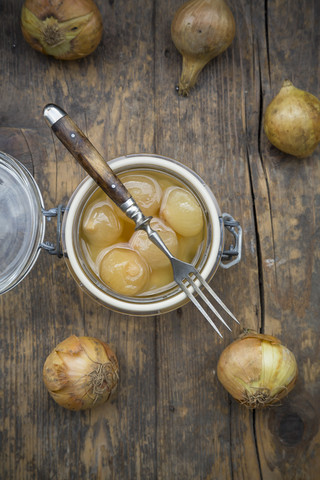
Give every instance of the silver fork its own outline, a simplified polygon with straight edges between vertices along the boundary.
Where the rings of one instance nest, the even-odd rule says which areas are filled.
[[[216,317],[224,324],[227,329],[231,331],[231,329],[201,289],[201,287],[197,285],[196,280],[198,280],[201,286],[204,287],[213,298],[235,322],[239,323],[235,316],[232,313],[213,290],[195,267],[191,264],[180,260],[173,256],[162,240],[158,233],[151,228],[149,223],[151,218],[149,217],[142,221],[142,225],[136,227],[145,230],[149,238],[170,260],[173,269],[174,279],[181,289],[202,314],[222,339],[222,335],[215,324],[195,296],[193,292],[196,292],[209,308]]]
[[[182,261],[173,256],[164,243],[157,232],[152,229],[150,225],[151,217],[145,217],[129,192],[85,135],[67,114],[59,107],[53,104],[49,104],[44,109],[43,114],[48,124],[59,139],[86,171],[107,194],[136,225],[136,230],[141,229],[145,231],[152,242],[170,259],[173,270],[174,280],[185,294],[193,303],[207,320],[221,338],[222,336],[212,319],[196,298],[195,293],[202,299],[216,317],[231,331],[228,325],[201,289],[202,286],[235,322],[240,323],[208,284],[193,265]]]

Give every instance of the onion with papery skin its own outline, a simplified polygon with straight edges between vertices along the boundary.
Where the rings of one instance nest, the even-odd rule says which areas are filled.
[[[285,80],[280,91],[267,107],[264,118],[264,130],[270,142],[281,151],[300,158],[310,156],[320,142],[320,102],[316,97],[309,93],[295,87],[289,80]]]
[[[81,410],[88,409],[106,402],[117,385],[119,376],[119,368],[116,356],[112,350],[107,344],[100,340],[92,337],[79,337],[72,335],[57,345],[47,358],[43,368],[43,380],[52,398],[61,406],[71,410]]]
[[[230,394],[234,398],[242,404],[252,409],[264,407],[276,404],[292,390],[297,379],[298,372],[296,360],[293,353],[289,349],[282,345],[278,339],[272,336],[250,332],[243,335],[238,339],[229,345],[222,353],[218,362],[217,373],[219,381]]]
[[[95,50],[100,42],[103,28],[101,15],[98,8],[93,0],[26,0],[22,8],[21,15],[21,27],[24,38],[35,50],[62,60],[74,60],[87,56]]]
[[[224,0],[190,0],[180,7],[175,14],[171,26],[171,34],[173,42],[183,57],[182,71],[178,87],[177,88],[180,95],[187,96],[190,90],[195,84],[199,74],[207,63],[227,49],[232,42],[235,35],[235,23],[233,14]]]

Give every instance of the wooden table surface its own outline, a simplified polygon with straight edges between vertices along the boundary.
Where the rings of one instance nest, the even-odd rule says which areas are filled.
[[[104,22],[103,40],[94,54],[80,61],[62,62],[33,51],[22,37],[19,22],[22,0],[3,0],[0,7],[1,15],[0,39],[1,69],[0,149],[20,160],[33,175],[43,195],[46,209],[65,204],[86,174],[45,125],[41,111],[48,102],[57,103],[73,117],[107,159],[130,153],[155,153],[177,159],[200,174],[211,187],[223,212],[228,212],[241,223],[244,233],[242,262],[229,270],[219,269],[210,283],[242,323],[221,340],[191,304],[164,316],[142,318],[125,316],[101,307],[80,290],[68,271],[65,261],[43,251],[30,274],[15,289],[0,297],[1,335],[1,450],[0,475],[2,479],[57,479],[262,480],[307,480],[319,478],[320,458],[319,406],[320,402],[320,264],[319,241],[320,207],[320,145],[311,157],[300,160],[280,152],[267,141],[261,125],[264,111],[287,77],[298,87],[320,97],[320,3],[316,0],[228,0],[236,21],[236,36],[230,48],[206,66],[189,98],[178,97],[175,88],[181,69],[181,58],[170,38],[170,24],[182,0],[97,0]],[[253,412],[235,402],[222,387],[215,373],[220,352],[239,335],[243,327],[277,336],[296,355],[299,371],[297,386],[279,406]],[[108,403],[89,411],[71,412],[58,406],[49,396],[42,381],[43,362],[55,345],[72,334],[94,336],[108,342],[116,352],[120,366],[120,379],[117,391]],[[47,225],[46,240],[54,239],[55,220]]]

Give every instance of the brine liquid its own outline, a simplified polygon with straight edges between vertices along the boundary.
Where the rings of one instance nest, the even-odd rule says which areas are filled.
[[[89,199],[82,212],[79,231],[81,248],[86,262],[92,272],[100,281],[120,295],[137,296],[154,294],[174,281],[170,260],[147,238],[147,234],[142,231],[135,231],[135,225],[109,198],[101,189],[97,188]],[[205,235],[205,225],[203,212],[198,201],[188,188],[175,178],[165,173],[143,169],[119,174],[120,178],[146,216],[152,216],[151,225],[159,234],[170,251],[181,260],[191,263],[198,257],[203,247]]]

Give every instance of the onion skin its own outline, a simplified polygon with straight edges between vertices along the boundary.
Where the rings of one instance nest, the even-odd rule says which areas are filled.
[[[45,385],[53,399],[61,406],[73,411],[88,409],[106,402],[117,385],[119,376],[119,368],[116,356],[109,346],[101,340],[91,337],[78,337],[72,335],[57,345],[47,358],[44,364],[43,371],[43,378]]]
[[[179,8],[175,14],[171,26],[171,35],[173,42],[183,58],[182,71],[178,87],[178,92],[180,95],[187,96],[190,90],[195,84],[201,71],[208,62],[227,49],[232,42],[235,35],[235,21],[232,13],[224,0],[190,0]]]
[[[99,10],[93,0],[26,0],[22,8],[21,15],[21,27],[24,38],[34,49],[44,54],[53,56],[54,58],[64,60],[75,60],[86,56],[93,52],[101,41],[103,28],[101,15]]]
[[[313,95],[297,88],[288,80],[286,80],[277,96],[271,101],[266,110],[263,124],[266,135],[271,143],[281,151],[299,158],[309,157],[320,142],[320,101]]]
[[[218,379],[231,396],[239,402],[249,408],[261,408],[276,404],[292,390],[296,382],[298,373],[297,364],[294,355],[289,349],[282,345],[278,339],[272,336],[254,333],[246,333],[228,346],[222,353],[218,361],[217,372]]]

